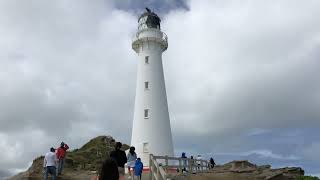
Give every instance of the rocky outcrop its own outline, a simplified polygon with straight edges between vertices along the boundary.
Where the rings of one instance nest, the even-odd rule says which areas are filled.
[[[299,167],[289,167],[276,169],[272,169],[270,165],[256,166],[258,165],[253,164],[246,160],[241,161],[233,161],[229,163],[223,165],[217,166],[209,171],[204,173],[194,174],[186,174],[178,176],[174,179],[183,180],[181,179],[196,180],[207,180],[211,179],[218,180],[235,180],[233,179],[240,180],[295,180],[299,177],[304,175],[304,170]]]

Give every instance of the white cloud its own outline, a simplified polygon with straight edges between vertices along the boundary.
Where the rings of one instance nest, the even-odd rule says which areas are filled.
[[[112,8],[112,2],[100,1],[58,1],[47,3],[43,1],[34,1],[17,5],[18,1],[0,1],[0,33],[4,39],[0,43],[0,123],[1,143],[0,150],[4,152],[0,166],[0,170],[7,169],[13,172],[19,169],[25,169],[34,158],[45,153],[51,146],[55,146],[63,140],[69,143],[72,148],[77,148],[89,139],[97,135],[108,134],[115,136],[122,140],[126,138],[130,132],[124,133],[119,132],[118,129],[131,127],[130,114],[134,92],[128,89],[134,89],[135,61],[133,60],[134,54],[130,49],[131,35],[136,27],[136,17],[126,12]]]
[[[169,37],[169,47],[168,52],[164,54],[164,63],[168,85],[168,95],[174,127],[178,129],[180,124],[184,124],[185,131],[197,133],[221,133],[226,131],[238,129],[242,130],[250,128],[297,127],[307,127],[318,126],[320,114],[317,110],[319,103],[319,93],[320,87],[317,81],[319,62],[319,55],[318,50],[320,46],[319,35],[320,24],[313,17],[320,15],[316,7],[320,6],[318,2],[314,1],[307,3],[290,3],[286,1],[277,2],[247,1],[242,2],[230,1],[190,1],[190,11],[174,11],[165,17],[163,26]],[[195,123],[200,128],[194,128]]]
[[[22,155],[21,148],[22,150],[22,144],[19,142],[10,142],[8,136],[4,134],[0,134],[0,138],[1,140],[0,145],[0,149],[2,149],[3,150],[1,154],[1,159],[3,164],[9,163],[13,161],[18,157],[21,157]]]
[[[169,37],[169,49],[163,56],[173,134],[180,137],[199,137],[208,142],[210,136],[223,141],[239,134],[252,128],[267,129],[275,127],[319,127],[320,88],[318,82],[319,70],[320,24],[315,17],[319,16],[319,1],[267,1],[226,1],[193,0],[188,1],[190,9],[174,9],[162,19],[162,29]],[[135,85],[136,57],[131,48],[131,37],[137,27],[137,16],[115,8],[113,2],[100,0],[92,2],[87,0],[75,1],[40,1],[22,2],[14,0],[0,1],[0,35],[0,117],[1,151],[10,151],[8,156],[0,163],[0,169],[24,169],[34,157],[43,154],[52,146],[64,140],[76,148],[94,136],[104,134],[110,134],[125,142],[130,140]],[[295,159],[295,156],[284,156],[263,150],[250,152],[266,157]],[[187,142],[194,145],[200,142]]]
[[[293,155],[285,155],[274,153],[270,150],[262,149],[258,150],[254,150],[246,152],[239,152],[233,153],[235,152],[229,153],[215,153],[215,155],[232,156],[238,156],[247,157],[252,155],[256,155],[261,158],[270,158],[280,160],[300,160],[301,158],[297,156]]]
[[[257,128],[256,128],[249,130],[249,131],[247,135],[250,136],[254,136],[261,135],[272,132],[269,130]]]

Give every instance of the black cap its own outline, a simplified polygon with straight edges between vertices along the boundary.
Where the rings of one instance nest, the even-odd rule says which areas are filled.
[[[149,8],[146,8],[146,11],[139,17],[138,21],[139,23],[140,19],[146,17],[146,22],[145,22],[148,28],[155,28],[160,29],[160,24],[161,20],[156,13],[152,12]]]

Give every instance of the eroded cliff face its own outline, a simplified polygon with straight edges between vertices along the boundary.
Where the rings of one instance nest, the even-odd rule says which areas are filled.
[[[72,150],[67,152],[63,174],[63,175],[58,178],[62,180],[71,179],[89,179],[99,170],[102,163],[105,158],[109,156],[110,153],[114,148],[116,141],[110,136],[98,136],[87,143],[80,148]],[[44,155],[33,160],[32,164],[26,172],[19,173],[19,174],[10,178],[9,180],[38,180],[43,179],[43,175],[44,171],[43,167],[43,163]],[[129,149],[129,146],[124,144],[122,148],[125,150]]]

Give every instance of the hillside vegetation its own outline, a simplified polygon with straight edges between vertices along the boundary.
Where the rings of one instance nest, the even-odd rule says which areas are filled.
[[[65,166],[62,177],[59,179],[83,179],[90,178],[95,172],[99,170],[102,163],[105,158],[109,156],[110,152],[115,149],[114,148],[116,141],[110,136],[98,136],[87,143],[80,148],[72,150],[67,152],[67,156],[65,162]],[[41,156],[35,159],[34,159],[32,164],[30,168],[25,172],[19,174],[9,179],[12,180],[32,179],[34,180],[43,179],[43,162],[44,156]],[[122,148],[124,150],[130,149],[128,145],[124,144]],[[82,178],[76,178],[80,176]]]

